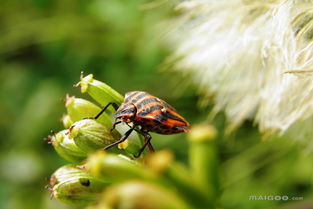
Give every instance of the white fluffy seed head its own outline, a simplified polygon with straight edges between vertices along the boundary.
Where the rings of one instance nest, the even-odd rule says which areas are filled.
[[[217,1],[191,0],[181,3],[176,10],[181,13],[179,18],[174,21],[170,35],[170,40],[175,43],[175,51],[172,56],[168,58],[167,63],[174,64],[174,69],[186,74],[190,74],[191,79],[199,85],[199,92],[204,96],[203,100],[206,101],[214,95],[214,101],[215,105],[213,113],[224,110],[230,122],[229,131],[240,125],[244,120],[254,118],[259,125],[260,131],[273,130],[278,130],[283,134],[293,123],[306,119],[312,119],[313,109],[313,1],[273,0],[223,0]]]

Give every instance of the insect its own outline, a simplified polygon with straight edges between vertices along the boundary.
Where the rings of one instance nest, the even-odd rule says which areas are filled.
[[[147,145],[151,152],[155,152],[150,142],[151,138],[150,132],[154,132],[160,134],[172,134],[189,131],[190,124],[180,115],[176,111],[176,110],[164,101],[143,91],[132,91],[125,94],[125,98],[122,104],[118,108],[118,105],[112,102],[107,104],[97,115],[93,117],[89,117],[89,119],[96,119],[111,105],[115,108],[116,112],[114,115],[115,121],[113,125],[112,130],[114,129],[116,125],[123,122],[129,125],[130,129],[121,137],[121,139],[110,145],[104,148],[105,151],[116,145],[126,140],[128,137],[134,130],[143,135],[145,140],[144,144],[137,155],[134,157],[139,157],[144,150]],[[138,126],[141,129],[137,129]]]

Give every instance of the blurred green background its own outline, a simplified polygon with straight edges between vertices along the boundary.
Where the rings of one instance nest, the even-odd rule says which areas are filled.
[[[76,0],[61,1],[57,0],[30,0],[26,1],[2,0],[0,4],[0,100],[0,128],[1,134],[0,163],[1,167],[0,208],[6,209],[65,208],[74,208],[49,199],[49,192],[43,188],[48,183],[47,179],[55,169],[67,163],[55,153],[51,146],[41,140],[49,134],[51,129],[57,131],[63,129],[60,119],[65,110],[62,100],[66,93],[80,97],[89,98],[80,94],[78,88],[71,87],[79,80],[80,72],[93,73],[96,79],[105,82],[121,93],[133,90],[144,90],[169,102],[187,119],[193,124],[206,121],[210,108],[200,108],[198,104],[199,97],[196,92],[196,86],[179,74],[160,72],[159,67],[172,50],[162,39],[163,31],[157,30],[173,15],[171,11],[175,1],[156,1],[152,2],[140,0],[125,1],[119,0],[92,0],[88,1]],[[313,154],[305,151],[306,145],[297,143],[287,137],[272,137],[264,141],[251,121],[247,121],[240,129],[229,135],[222,134],[227,123],[221,112],[212,123],[219,129],[218,146],[220,157],[221,196],[219,201],[221,208],[296,208],[303,204],[307,208],[313,208],[312,191]],[[184,134],[164,136],[153,134],[153,143],[156,149],[169,148],[173,150],[177,159],[186,163],[187,155],[187,143]],[[249,200],[249,196],[260,196],[276,195],[302,198],[303,200],[274,201],[258,200]]]

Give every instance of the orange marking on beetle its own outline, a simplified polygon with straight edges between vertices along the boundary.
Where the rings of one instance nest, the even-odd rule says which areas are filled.
[[[151,99],[155,97],[152,96],[145,96],[143,97],[138,100],[132,103],[135,105],[138,105],[139,104],[143,101],[147,99]]]

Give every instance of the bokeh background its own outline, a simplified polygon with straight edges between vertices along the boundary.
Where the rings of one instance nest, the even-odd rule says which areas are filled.
[[[130,1],[114,0],[92,0],[88,1],[74,0],[63,1],[57,0],[1,0],[0,5],[0,134],[1,138],[0,143],[0,209],[23,209],[78,208],[65,205],[49,198],[49,192],[43,188],[48,183],[47,179],[55,169],[67,163],[55,153],[51,146],[41,140],[49,134],[51,129],[57,131],[63,129],[60,119],[65,110],[64,105],[61,100],[67,94],[90,99],[81,93],[72,85],[79,81],[80,72],[93,73],[96,79],[105,82],[121,93],[133,90],[144,90],[169,102],[192,124],[205,122],[211,107],[199,107],[200,96],[196,93],[197,86],[181,74],[162,71],[162,64],[172,49],[164,39],[164,32],[162,28],[166,21],[176,15],[172,11],[176,1],[152,1],[134,0]],[[307,145],[290,139],[287,135],[282,137],[274,136],[265,140],[251,121],[247,121],[237,130],[225,136],[224,131],[227,124],[223,113],[219,113],[211,123],[218,128],[218,147],[220,158],[221,197],[219,201],[222,208],[298,208],[300,204],[304,208],[313,208],[312,190],[313,154],[305,149]],[[153,134],[153,143],[156,149],[171,148],[179,161],[186,162],[187,156],[187,142],[184,134],[162,136]],[[258,195],[299,197],[300,200],[276,201],[265,200],[255,201],[249,200],[249,196],[260,196]]]

